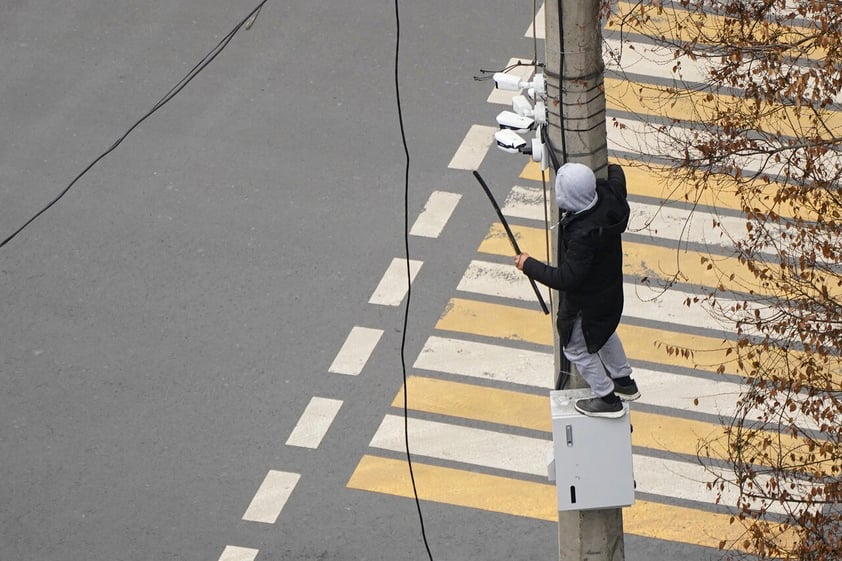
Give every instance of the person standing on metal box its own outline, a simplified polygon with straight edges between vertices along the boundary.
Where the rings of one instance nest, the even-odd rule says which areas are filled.
[[[515,266],[530,278],[559,292],[557,327],[563,351],[596,396],[577,400],[575,407],[580,413],[590,416],[616,418],[622,417],[625,410],[621,401],[639,399],[640,394],[621,341],[616,332],[623,310],[622,234],[626,229],[630,213],[627,196],[625,175],[621,166],[614,164],[608,166],[607,180],[597,180],[589,166],[577,163],[565,163],[556,171],[555,196],[560,213],[557,266],[553,267],[522,253],[515,257]]]

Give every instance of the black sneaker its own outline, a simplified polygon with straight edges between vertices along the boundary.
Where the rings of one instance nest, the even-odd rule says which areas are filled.
[[[575,409],[584,415],[594,417],[620,418],[625,414],[625,410],[622,401],[618,400],[610,403],[599,397],[585,398],[577,400],[574,405]]]
[[[614,380],[614,394],[624,401],[632,401],[638,399],[641,395],[641,394],[635,381],[630,379],[628,383],[624,383]]]

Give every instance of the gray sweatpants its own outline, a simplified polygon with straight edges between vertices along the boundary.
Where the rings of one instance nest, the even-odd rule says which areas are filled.
[[[569,343],[562,349],[565,355],[575,367],[596,396],[603,397],[613,392],[613,379],[631,375],[632,371],[620,340],[616,332],[612,334],[603,347],[597,353],[589,354],[582,330],[582,320],[580,315],[573,326]]]

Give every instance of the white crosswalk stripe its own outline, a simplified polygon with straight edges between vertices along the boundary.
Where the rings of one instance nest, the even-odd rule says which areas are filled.
[[[436,336],[431,336],[427,340],[413,367],[475,378],[549,389],[553,387],[553,355],[500,344],[490,344]]]
[[[724,326],[699,306],[688,307],[684,303],[698,294],[675,289],[663,290],[636,282],[626,281],[624,285],[625,299],[624,316],[645,319],[657,318],[658,322],[673,323],[681,326],[690,325],[724,334]],[[535,295],[526,277],[512,265],[478,260],[472,260],[457,287],[461,291],[477,294],[527,302],[535,301]],[[540,286],[547,301],[549,298],[549,290]],[[722,298],[719,303],[728,305],[729,300]]]
[[[727,250],[733,247],[735,242],[743,240],[746,234],[745,220],[732,215],[714,214],[696,207],[690,203],[652,204],[629,201],[631,211],[628,232],[647,237],[652,240],[666,240],[686,243],[691,242],[705,246],[714,252]],[[515,185],[501,208],[506,216],[545,222],[550,213],[544,211],[543,204],[555,205],[552,191],[549,187],[546,197],[540,185],[534,187]]]
[[[547,453],[552,447],[552,440],[510,434],[489,430],[462,426],[448,423],[409,418],[409,435],[413,454],[421,456],[503,470],[534,476],[546,476],[548,470],[546,461]],[[717,472],[715,468],[682,461],[635,454],[634,467],[636,491],[704,503],[715,503],[716,497],[705,487],[712,476],[708,469]],[[394,415],[387,415],[373,437],[370,446],[397,452],[405,451],[404,419]],[[723,500],[733,502],[736,496],[736,489],[726,488],[723,494]],[[773,506],[771,510],[781,512],[781,508]]]

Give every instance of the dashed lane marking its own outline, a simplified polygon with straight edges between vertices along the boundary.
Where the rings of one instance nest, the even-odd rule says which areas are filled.
[[[263,481],[242,518],[243,520],[271,524],[275,523],[300,478],[300,474],[274,470],[270,470]]]
[[[330,367],[328,372],[349,375],[359,375],[379,341],[383,333],[383,330],[354,326]]]
[[[318,397],[313,397],[305,409],[287,440],[286,445],[317,449],[343,404],[341,400]]]
[[[384,274],[374,292],[369,300],[370,304],[390,306],[399,306],[408,292],[408,284],[414,281],[423,263],[417,260],[408,260],[409,267],[407,267],[407,260],[403,258],[394,258]],[[409,281],[406,280],[409,275]]]
[[[424,208],[418,217],[410,230],[409,235],[432,238],[436,238],[440,235],[451,216],[457,205],[461,199],[461,195],[455,193],[440,191],[434,191],[430,196]]]
[[[494,134],[498,129],[495,127],[480,125],[473,125],[468,132],[450,162],[448,167],[452,169],[473,170],[478,170],[491,145],[494,141]]]
[[[259,552],[260,551],[256,549],[234,546],[228,545],[223,551],[218,561],[254,561],[254,560]]]

